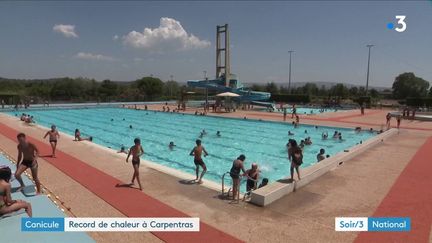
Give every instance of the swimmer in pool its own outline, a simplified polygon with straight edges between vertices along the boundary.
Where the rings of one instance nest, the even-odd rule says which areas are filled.
[[[117,151],[117,153],[121,153],[128,154],[128,152],[125,147],[125,146],[122,145],[119,151]]]
[[[305,140],[305,145],[312,145],[312,142],[310,137],[307,137]]]
[[[325,149],[321,148],[319,153],[317,155],[317,162],[319,162],[325,159]]]
[[[172,140],[169,144],[169,149],[173,150],[175,148],[173,147],[177,147],[176,146]]]
[[[129,158],[132,154],[132,163],[134,171],[133,176],[131,181],[131,185],[133,185],[136,178],[137,182],[138,180],[139,189],[142,190],[142,187],[139,176],[140,156],[142,156],[144,154],[144,150],[142,146],[141,147],[141,142],[139,138],[135,138],[134,140],[134,144],[129,150],[129,152],[127,156],[126,161],[128,163]]]
[[[327,132],[323,132],[322,135],[322,139],[325,140],[328,138],[328,132],[326,131]]]

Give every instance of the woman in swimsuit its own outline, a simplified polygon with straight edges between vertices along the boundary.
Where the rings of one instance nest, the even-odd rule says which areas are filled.
[[[291,160],[291,165],[290,170],[291,176],[291,180],[294,180],[294,170],[296,170],[298,177],[299,181],[300,179],[300,177],[299,168],[303,162],[303,158],[302,149],[298,147],[297,147],[293,149]]]
[[[235,200],[239,190],[240,182],[240,172],[241,170],[244,174],[246,172],[244,168],[244,162],[246,158],[245,155],[241,154],[237,159],[233,161],[232,167],[230,171],[230,175],[233,181],[233,200]]]
[[[2,215],[17,211],[24,208],[29,217],[32,217],[32,209],[31,204],[21,200],[12,200],[11,195],[11,185],[9,181],[10,181],[12,173],[9,167],[0,167],[0,215]]]
[[[75,141],[81,141],[85,140],[92,141],[93,137],[91,136],[87,138],[82,138],[80,133],[79,129],[76,129],[75,132]]]
[[[52,125],[51,128],[51,130],[47,131],[47,132],[44,137],[44,140],[48,135],[49,137],[49,143],[51,144],[52,152],[52,157],[55,158],[55,152],[57,144],[57,140],[61,137],[60,136],[57,130],[55,125]]]

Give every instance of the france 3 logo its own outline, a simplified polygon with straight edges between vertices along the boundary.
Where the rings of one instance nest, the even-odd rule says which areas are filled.
[[[393,30],[393,29],[398,32],[404,32],[407,28],[406,20],[406,16],[404,15],[396,15],[395,18],[397,21],[397,25],[396,25],[392,22],[387,23],[387,28],[391,30]]]

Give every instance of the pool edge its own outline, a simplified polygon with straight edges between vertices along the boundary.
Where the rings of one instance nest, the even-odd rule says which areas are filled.
[[[341,152],[316,164],[310,166],[301,171],[303,175],[301,181],[288,182],[288,179],[283,179],[272,183],[262,188],[252,191],[250,202],[256,205],[264,207],[308,184],[319,177],[343,164],[346,161],[364,152],[368,149],[374,146],[388,138],[398,133],[398,129],[393,128],[383,133],[369,139],[363,143],[352,147],[347,150],[350,152]]]

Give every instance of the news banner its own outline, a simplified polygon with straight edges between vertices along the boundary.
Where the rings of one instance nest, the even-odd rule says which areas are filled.
[[[335,231],[371,231],[380,232],[378,231],[384,232],[388,231],[389,232],[402,232],[411,230],[411,219],[407,217],[335,217]]]
[[[200,225],[199,218],[181,217],[175,218],[169,217],[171,218],[21,218],[21,231],[42,232],[75,232],[82,231],[80,232],[91,231],[95,232],[120,231],[134,232],[139,231],[149,231],[184,232],[184,231],[195,232],[200,230]]]

